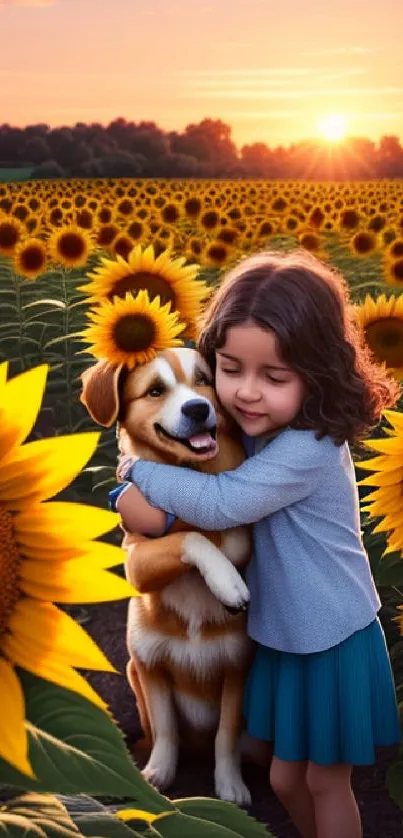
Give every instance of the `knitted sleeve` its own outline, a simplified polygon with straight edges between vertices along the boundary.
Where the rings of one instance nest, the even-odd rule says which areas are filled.
[[[313,432],[288,429],[281,433],[259,453],[249,458],[236,469],[215,475],[201,473],[190,469],[140,461],[136,461],[130,472],[130,477],[150,503],[178,517],[190,525],[209,530],[220,530],[259,521],[280,509],[302,500],[313,492],[322,477],[324,466],[329,458],[329,442],[316,440]]]

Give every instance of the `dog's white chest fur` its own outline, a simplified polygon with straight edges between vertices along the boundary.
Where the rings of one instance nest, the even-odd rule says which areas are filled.
[[[174,665],[201,675],[207,675],[229,663],[236,664],[238,659],[243,655],[247,641],[244,630],[237,632],[218,632],[207,639],[202,637],[200,630],[203,625],[210,624],[220,625],[228,620],[228,615],[223,606],[210,591],[200,574],[195,569],[168,584],[161,593],[161,598],[164,605],[180,617],[187,626],[186,635],[181,637],[166,633],[161,629],[151,629],[143,626],[140,616],[140,600],[136,598],[132,599],[129,606],[128,633],[128,646],[146,664],[151,666],[165,660],[171,661]],[[246,531],[238,529],[227,533],[221,548],[228,558],[235,564],[243,562],[249,548],[249,541]]]

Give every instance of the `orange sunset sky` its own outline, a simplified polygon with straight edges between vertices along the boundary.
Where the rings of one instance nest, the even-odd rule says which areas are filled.
[[[398,134],[403,142],[403,53],[401,47],[403,0],[383,0],[382,4],[365,0],[305,0],[179,0],[0,0],[0,121],[20,126],[43,121],[52,126],[73,124],[78,121],[107,123],[120,116],[132,121],[152,120],[165,130],[181,130],[190,122],[197,122],[206,117],[219,118],[230,124],[236,145],[262,140],[272,146],[318,136],[318,122],[329,116],[340,115],[345,118],[347,134],[377,139],[384,134]]]

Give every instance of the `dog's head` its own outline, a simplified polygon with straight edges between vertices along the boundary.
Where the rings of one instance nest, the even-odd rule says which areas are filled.
[[[160,459],[195,465],[215,457],[218,451],[217,430],[225,432],[227,421],[219,407],[215,394],[211,370],[195,350],[187,348],[168,349],[150,362],[131,371],[111,366],[107,361],[100,361],[82,375],[83,386],[81,400],[94,420],[105,427],[110,427],[117,420],[125,433],[135,444],[136,453],[140,453],[141,449],[154,452]]]

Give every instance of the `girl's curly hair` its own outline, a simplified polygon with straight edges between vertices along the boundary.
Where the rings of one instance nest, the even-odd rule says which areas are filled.
[[[227,329],[250,322],[264,329],[275,331],[282,359],[304,380],[306,394],[302,409],[292,424],[294,428],[316,430],[318,439],[329,434],[338,445],[361,441],[379,421],[383,409],[394,406],[400,394],[400,385],[374,360],[354,317],[354,308],[350,301],[347,283],[342,275],[306,251],[298,249],[290,253],[263,252],[242,260],[226,277],[213,297],[202,318],[198,349],[215,373],[215,350],[224,347]]]

